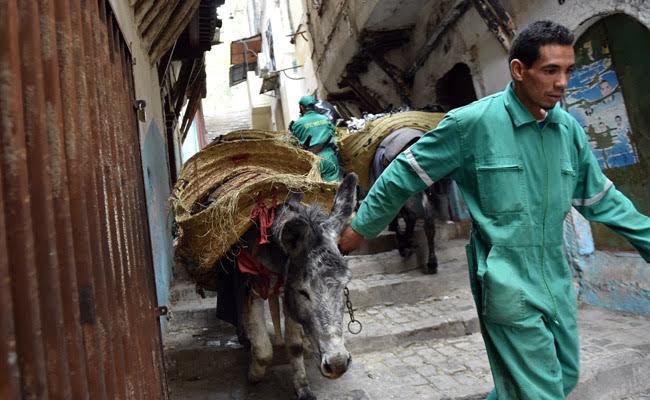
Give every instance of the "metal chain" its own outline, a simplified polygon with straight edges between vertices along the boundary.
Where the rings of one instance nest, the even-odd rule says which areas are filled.
[[[355,335],[360,333],[363,328],[362,323],[354,318],[354,310],[351,303],[349,295],[349,289],[346,287],[344,287],[345,304],[347,308],[348,312],[350,316],[350,320],[348,324],[348,328],[349,332]],[[351,328],[358,325],[358,330]]]

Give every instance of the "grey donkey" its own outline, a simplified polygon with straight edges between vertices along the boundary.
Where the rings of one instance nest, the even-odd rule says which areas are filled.
[[[344,344],[343,332],[344,306],[344,289],[351,278],[351,273],[344,258],[338,249],[338,237],[350,217],[356,202],[356,190],[358,179],[356,174],[349,174],[342,181],[336,193],[331,211],[328,216],[319,206],[306,206],[300,203],[300,195],[291,194],[286,202],[276,210],[276,217],[271,228],[270,244],[259,245],[259,232],[249,231],[244,236],[250,254],[269,269],[284,276],[283,300],[285,320],[285,334],[284,338],[293,372],[293,386],[299,400],[316,399],[309,385],[305,370],[303,354],[303,337],[308,339],[322,375],[330,379],[336,379],[345,373],[351,362],[351,356]],[[243,307],[242,321],[245,334],[251,345],[251,360],[248,373],[249,382],[259,382],[264,376],[265,372],[273,357],[273,349],[264,320],[264,299],[251,289]],[[277,337],[281,335],[279,324],[279,308],[277,298],[270,298],[269,303]]]
[[[394,232],[396,236],[399,254],[405,259],[412,255],[414,246],[413,241],[415,225],[418,218],[423,219],[428,248],[428,260],[422,272],[426,274],[436,274],[438,265],[435,249],[435,219],[437,215],[436,203],[447,200],[440,192],[448,191],[449,180],[443,179],[425,190],[410,197],[389,225],[389,229]],[[393,132],[384,138],[376,150],[370,170],[370,179],[373,184],[390,163],[424,135],[422,131],[410,128],[402,128]],[[400,218],[404,223],[404,231],[400,225]]]

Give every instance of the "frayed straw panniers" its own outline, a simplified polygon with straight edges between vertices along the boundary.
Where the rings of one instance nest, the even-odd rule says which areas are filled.
[[[409,111],[386,116],[369,122],[358,132],[343,136],[338,144],[346,172],[356,172],[359,177],[359,186],[366,191],[369,189],[369,171],[376,149],[384,138],[396,130],[404,128],[411,128],[426,132],[435,128],[444,116],[444,113],[437,113],[414,111]]]
[[[252,226],[251,213],[258,206],[272,207],[283,203],[290,191],[304,193],[303,202],[310,204],[317,203],[330,209],[337,184],[323,182],[320,177],[318,157],[295,146],[290,136],[282,133],[258,131],[237,131],[232,132],[207,146],[184,164],[174,189],[171,201],[178,229],[178,234],[175,250],[176,261],[182,263],[200,288],[215,290],[217,269],[220,261],[239,240],[242,235]]]

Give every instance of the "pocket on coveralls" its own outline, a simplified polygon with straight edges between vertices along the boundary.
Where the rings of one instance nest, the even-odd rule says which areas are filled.
[[[560,165],[561,169],[561,175],[562,205],[562,211],[566,214],[570,209],[573,198],[573,195],[575,187],[576,173],[571,162],[569,161],[563,160]]]
[[[477,166],[477,176],[479,193],[482,211],[487,214],[517,213],[524,211],[524,170],[523,165],[519,159],[515,157],[493,157],[480,160]]]
[[[482,303],[483,317],[487,321],[505,325],[513,325],[525,317],[523,286],[520,275],[520,269],[523,268],[521,257],[518,257],[516,249],[493,246],[488,255],[486,262],[487,267],[482,280]]]

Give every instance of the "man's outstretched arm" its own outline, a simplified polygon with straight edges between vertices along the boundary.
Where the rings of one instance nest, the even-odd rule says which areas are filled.
[[[626,196],[615,188],[612,182],[603,174],[585,138],[580,143],[579,169],[577,185],[573,197],[573,206],[586,218],[591,221],[603,223],[613,230],[627,239],[639,252],[646,262],[650,262],[650,218],[640,213]]]

